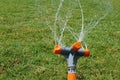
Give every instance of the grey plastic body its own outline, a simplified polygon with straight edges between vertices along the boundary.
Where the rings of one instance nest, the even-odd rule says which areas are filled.
[[[62,53],[61,54],[66,58],[68,65],[68,73],[76,73],[76,67],[77,61],[80,57],[84,55],[84,48],[80,48],[78,51],[74,51],[72,48],[66,47],[62,47]]]

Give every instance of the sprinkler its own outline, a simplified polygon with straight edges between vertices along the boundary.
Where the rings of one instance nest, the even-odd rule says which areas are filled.
[[[71,46],[73,47],[62,47],[58,45],[54,47],[54,54],[58,54],[62,55],[66,58],[68,65],[68,80],[77,80],[76,77],[76,68],[77,60],[81,57],[83,56],[88,57],[90,55],[90,51],[88,49],[84,49],[81,43],[82,42],[76,42]]]

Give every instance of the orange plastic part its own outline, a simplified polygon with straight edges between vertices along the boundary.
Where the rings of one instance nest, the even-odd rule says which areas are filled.
[[[54,47],[54,54],[61,54],[62,48],[62,47],[57,45],[57,46]]]
[[[68,73],[68,80],[77,80],[76,77],[76,73]]]
[[[72,49],[75,51],[78,51],[82,46],[81,42],[76,42],[72,45]]]
[[[90,55],[90,50],[86,49],[84,51],[84,56],[87,57]]]

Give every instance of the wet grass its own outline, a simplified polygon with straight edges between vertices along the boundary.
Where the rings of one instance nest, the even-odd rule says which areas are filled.
[[[67,64],[63,56],[58,56],[53,54],[54,41],[53,40],[53,35],[49,27],[50,26],[52,27],[54,20],[54,18],[58,4],[59,4],[58,0],[35,0],[39,2],[36,2],[33,0],[0,0],[0,54],[0,80],[67,80]],[[91,51],[91,55],[87,58],[83,58],[79,59],[77,66],[77,72],[78,80],[81,78],[80,80],[119,80],[120,78],[120,13],[119,0],[112,0],[111,3],[113,7],[113,9],[105,19],[100,22],[101,23],[89,33],[85,40],[87,43],[88,47]],[[83,8],[85,11],[85,16],[90,17],[91,17],[90,13],[87,13],[87,11],[86,7],[88,6],[93,7],[91,3],[86,4]],[[66,40],[68,45],[70,42],[70,46],[75,40],[72,38]],[[74,19],[70,19],[69,25],[76,26],[76,24],[74,24]],[[49,24],[48,26],[46,21],[48,20]],[[70,36],[69,34],[65,37],[67,38]],[[76,14],[72,14],[76,17],[77,12]],[[83,0],[82,0],[83,4],[85,4]],[[80,17],[77,18],[80,19]],[[79,25],[81,25],[80,22]],[[86,22],[87,24],[87,19]]]

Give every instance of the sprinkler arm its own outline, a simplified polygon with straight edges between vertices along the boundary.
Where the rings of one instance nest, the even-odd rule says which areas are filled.
[[[54,54],[59,54],[63,55],[66,59],[68,64],[68,80],[76,80],[76,67],[77,61],[80,57],[85,56],[86,57],[90,55],[90,51],[86,49],[83,48],[81,44],[81,42],[75,42],[72,46],[71,48],[67,47],[55,46],[54,49]]]

